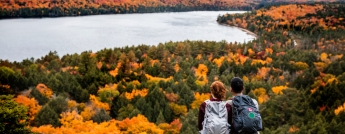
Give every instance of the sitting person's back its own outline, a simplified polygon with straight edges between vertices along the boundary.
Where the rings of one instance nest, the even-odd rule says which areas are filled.
[[[198,127],[200,131],[198,131],[202,134],[228,134],[230,131],[230,123],[229,116],[228,116],[230,112],[230,104],[228,104],[224,101],[223,100],[225,97],[226,91],[227,91],[223,83],[219,81],[216,81],[212,83],[210,87],[211,91],[211,96],[209,100],[207,100],[200,105],[198,119]]]
[[[237,77],[236,77],[231,80],[231,88],[230,90],[233,96],[230,100],[227,101],[228,105],[229,103],[231,107],[230,109],[231,113],[229,119],[231,122],[231,134],[255,134],[259,133],[260,132],[257,132],[262,130],[262,121],[261,117],[259,113],[259,109],[258,102],[254,99],[253,99],[248,96],[243,94],[244,87],[243,80]]]

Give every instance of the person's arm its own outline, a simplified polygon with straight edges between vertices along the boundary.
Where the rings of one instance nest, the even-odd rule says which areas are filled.
[[[199,109],[198,120],[198,126],[199,130],[202,130],[203,126],[202,124],[204,120],[205,112],[206,103],[204,102],[200,105]]]
[[[227,103],[226,106],[228,113],[228,122],[231,126],[232,124],[231,125],[232,122],[232,110],[231,105]]]

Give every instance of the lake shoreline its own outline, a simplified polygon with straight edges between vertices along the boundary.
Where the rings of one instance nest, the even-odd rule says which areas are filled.
[[[235,26],[227,25],[229,24],[217,23],[224,26],[237,28],[246,33],[249,35],[251,35],[255,37],[256,38],[258,38],[258,35],[251,31],[250,31],[247,29]]]

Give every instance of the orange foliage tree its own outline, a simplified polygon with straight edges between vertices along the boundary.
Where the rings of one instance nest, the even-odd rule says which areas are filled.
[[[170,102],[177,102],[179,97],[178,94],[170,93],[165,93],[165,95],[166,99]]]
[[[197,69],[195,70],[195,74],[199,79],[196,83],[200,85],[203,85],[207,83],[208,82],[207,77],[208,70],[207,66],[203,64],[199,64]],[[203,78],[201,82],[200,79],[200,78]]]
[[[175,119],[175,120],[170,123],[171,124],[166,123],[162,123],[158,125],[159,128],[165,131],[163,132],[166,134],[168,133],[169,134],[179,134],[180,132],[181,127],[182,129],[182,122],[181,124],[180,119]]]
[[[164,130],[160,128],[153,123],[150,123],[146,117],[140,114],[135,117],[131,118],[132,119],[127,118],[122,121],[118,121],[113,119],[107,122],[103,122],[99,124],[92,121],[83,121],[83,117],[82,117],[75,111],[71,111],[73,112],[68,112],[62,113],[60,121],[63,126],[54,128],[50,125],[46,125],[38,127],[32,127],[31,131],[39,133],[50,134],[62,134],[66,133],[87,134],[103,133],[126,134],[134,133],[137,134],[144,134],[148,133],[155,134],[163,134]],[[179,121],[175,121],[170,124],[170,127],[166,127],[166,131],[175,132],[180,131],[181,125]]]
[[[29,108],[28,114],[30,118],[30,121],[33,121],[35,116],[41,108],[41,107],[38,103],[34,98],[29,98],[25,96],[21,95],[18,95],[16,99],[15,97],[15,101]]]
[[[127,118],[120,122],[118,122],[118,127],[126,133],[134,133],[140,134],[140,133],[144,134],[144,132],[148,133],[159,134],[163,134],[164,132],[163,130],[158,127],[153,123],[150,123],[146,117],[142,115],[139,114],[131,119]]]
[[[53,93],[53,91],[44,84],[38,84],[36,87],[37,90],[42,94],[49,98],[51,98],[51,97]]]

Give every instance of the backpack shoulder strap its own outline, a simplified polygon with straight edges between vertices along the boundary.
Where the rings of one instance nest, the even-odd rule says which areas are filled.
[[[253,103],[254,101],[255,106],[259,112],[259,106],[257,100],[256,100],[252,98]]]
[[[205,109],[210,102],[211,102],[210,99],[208,99],[204,101],[206,105],[206,106]]]
[[[232,106],[233,102],[232,104],[232,99],[230,99],[226,101],[226,103]]]

